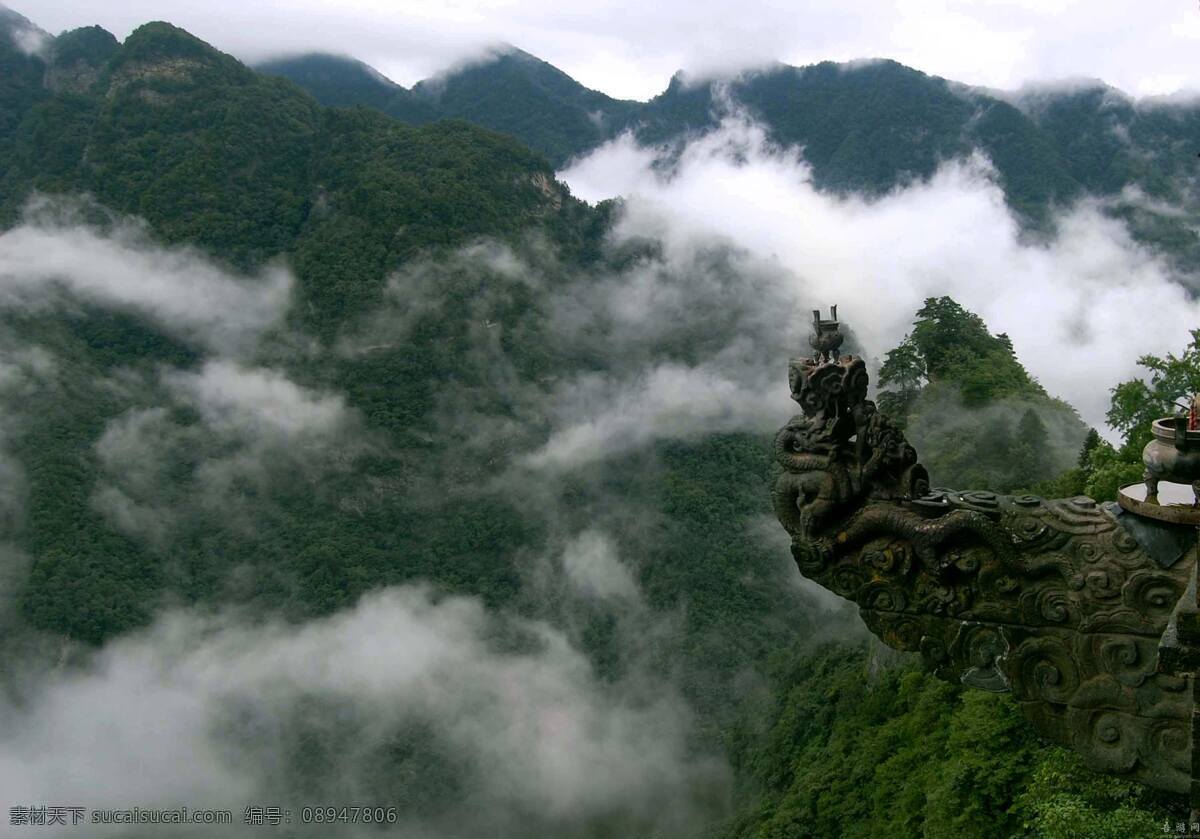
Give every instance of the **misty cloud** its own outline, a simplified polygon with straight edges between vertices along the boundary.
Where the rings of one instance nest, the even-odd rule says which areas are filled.
[[[161,545],[182,516],[224,511],[223,524],[238,524],[246,485],[264,491],[275,481],[311,481],[322,475],[346,472],[372,441],[340,396],[312,391],[295,384],[278,371],[246,367],[223,361],[209,361],[196,371],[165,370],[160,376],[165,404],[132,408],[108,423],[95,448],[104,478],[94,491],[93,504],[121,530]]]
[[[551,623],[511,620],[467,599],[439,599],[419,587],[376,592],[352,609],[299,626],[173,611],[148,629],[107,644],[86,666],[28,682],[23,704],[0,707],[0,784],[14,800],[62,799],[90,806],[226,806],[316,799],[373,802],[404,793],[409,835],[692,835],[722,813],[729,785],[722,763],[692,752],[691,710],[673,688],[642,673],[643,660],[680,666],[661,639],[680,640],[689,603],[664,617],[643,604],[635,573],[646,558],[628,549],[654,543],[628,536],[657,513],[597,504],[585,529],[562,526],[558,477],[669,439],[698,440],[714,432],[770,433],[796,411],[786,390],[786,357],[804,350],[810,310],[839,302],[859,352],[875,359],[899,342],[924,297],[948,293],[1012,337],[1019,357],[1046,385],[1100,423],[1110,385],[1132,375],[1140,352],[1178,349],[1200,312],[1161,260],[1136,245],[1122,226],[1088,203],[1063,211],[1056,239],[1041,245],[1023,239],[985,160],[951,161],[932,179],[874,201],[826,196],[814,190],[800,150],[773,149],[757,126],[735,116],[663,165],[662,154],[622,138],[574,165],[564,176],[583,197],[627,196],[602,265],[568,274],[542,242],[477,242],[443,259],[417,260],[395,271],[377,313],[340,337],[337,363],[385,350],[405,351],[422,316],[462,315],[467,352],[484,383],[439,382],[437,424],[421,457],[422,476],[388,474],[381,491],[415,503],[478,490],[479,474],[540,514],[552,532],[538,550],[530,588],[555,595],[536,605]],[[375,444],[346,395],[300,384],[282,370],[232,361],[282,320],[292,281],[281,267],[251,278],[231,274],[194,251],[159,247],[132,222],[102,227],[30,216],[0,239],[0,302],[13,307],[96,305],[136,312],[215,355],[195,368],[132,373],[130,406],[108,422],[92,450],[101,470],[90,501],[119,529],[164,549],[182,524],[252,527],[280,485],[308,490],[326,476],[353,476],[355,458]],[[795,587],[791,607],[846,617],[841,601],[801,579],[788,558],[786,534],[773,522],[754,521],[744,536],[780,559],[746,585]],[[614,683],[597,676],[575,642],[597,617],[616,616],[612,645],[626,675]],[[0,360],[0,385],[15,394],[57,363],[32,351]],[[561,365],[532,381],[518,372],[508,348],[541,342]],[[1131,329],[1130,313],[1151,307],[1164,314],[1161,330]],[[761,619],[787,626],[794,616],[781,608]],[[514,470],[475,455],[513,454]],[[503,316],[516,303],[527,303],[537,316]],[[0,549],[0,570],[22,564]],[[0,457],[0,505],[8,497]]]
[[[696,815],[719,812],[727,778],[719,763],[688,751],[689,710],[662,684],[651,692],[598,682],[585,658],[555,630],[541,623],[513,622],[488,613],[475,599],[434,599],[422,588],[399,588],[365,597],[355,608],[299,627],[179,613],[166,615],[152,628],[108,645],[84,668],[51,676],[32,687],[20,706],[0,706],[0,785],[14,802],[54,798],[82,806],[179,806],[240,808],[267,799],[299,807],[297,791],[288,786],[289,744],[280,720],[307,724],[332,764],[315,767],[326,797],[385,805],[370,766],[400,740],[419,730],[426,744],[465,773],[456,790],[442,790],[408,834],[522,836],[541,830],[546,835],[587,835],[599,825],[624,833],[666,830],[677,836],[697,827]],[[317,718],[304,716],[313,704],[326,710]]]
[[[750,388],[723,373],[719,368],[692,368],[675,365],[661,365],[629,379],[616,380],[601,374],[577,377],[558,390],[559,397],[553,405],[558,420],[557,429],[544,446],[527,458],[526,464],[537,469],[567,469],[641,447],[659,438],[694,439],[712,433],[746,430],[766,431],[779,423],[781,401],[771,399],[764,391],[762,377],[756,375]]]
[[[197,372],[169,372],[166,377],[167,386],[177,395],[187,400],[199,410],[206,424],[219,433],[253,437],[295,444],[306,436],[327,434],[338,429],[347,419],[347,409],[342,398],[336,395],[316,393],[299,386],[277,371],[244,367],[223,361],[210,361]]]
[[[1088,423],[1103,428],[1109,388],[1140,373],[1135,360],[1146,352],[1177,351],[1189,341],[1189,329],[1200,323],[1200,307],[1164,260],[1135,242],[1121,221],[1107,217],[1098,204],[1087,200],[1060,213],[1056,238],[1044,244],[1026,241],[1008,210],[988,162],[979,157],[946,163],[929,182],[914,184],[874,201],[822,194],[813,188],[809,171],[797,150],[771,147],[759,126],[731,117],[716,131],[689,144],[666,171],[656,164],[658,150],[640,148],[627,136],[614,141],[561,173],[574,193],[590,200],[625,194],[627,210],[614,235],[619,239],[647,230],[663,237],[665,249],[686,249],[714,235],[782,268],[777,276],[791,287],[771,298],[771,305],[791,305],[796,323],[808,320],[808,309],[835,302],[860,341],[862,355],[878,360],[901,340],[925,297],[949,295],[982,316],[993,331],[1009,333],[1019,358],[1050,392],[1076,406]],[[1155,312],[1155,329],[1141,328],[1133,313]]]
[[[713,432],[774,429],[791,404],[783,381],[787,355],[808,326],[789,321],[793,284],[778,261],[757,256],[719,237],[656,240],[666,216],[644,223],[626,222],[609,246],[611,260],[586,269],[565,266],[545,241],[533,237],[513,246],[482,240],[438,258],[422,258],[406,264],[389,279],[382,307],[340,338],[337,352],[350,360],[377,352],[403,352],[420,321],[463,318],[471,366],[486,373],[486,387],[449,380],[438,391],[437,430],[460,454],[466,448],[494,463],[498,453],[540,473],[562,472],[665,439],[696,439]],[[562,362],[532,380],[514,365],[514,354],[543,347]]]
[[[630,570],[621,563],[616,546],[607,534],[594,530],[589,530],[580,534],[568,543],[562,555],[563,570],[570,585],[585,598],[636,600],[639,594],[637,585]]]
[[[63,304],[62,297],[70,301],[141,314],[172,335],[225,355],[246,351],[261,333],[278,323],[287,307],[293,280],[281,265],[270,266],[254,277],[233,275],[190,247],[164,247],[153,242],[146,227],[134,220],[119,219],[104,227],[85,221],[76,206],[41,199],[28,206],[22,223],[0,234],[0,307],[38,309]]]
[[[532,237],[525,241],[522,253],[518,254],[510,245],[490,240],[477,241],[438,257],[417,257],[402,265],[388,278],[383,299],[373,314],[341,337],[337,347],[340,354],[351,357],[380,350],[402,349],[411,338],[413,330],[422,319],[428,317],[443,318],[462,313],[469,315],[473,340],[485,344],[491,330],[503,330],[506,325],[496,318],[496,311],[511,304],[513,287],[525,286],[532,290],[541,290],[548,261],[553,263],[555,258],[544,242]]]
[[[797,298],[800,283],[775,256],[752,253],[730,238],[710,233],[677,236],[676,220],[668,212],[636,207],[624,213],[600,263],[587,268],[565,266],[545,241],[533,237],[513,246],[480,241],[440,258],[421,258],[402,267],[389,280],[383,306],[339,341],[339,353],[351,358],[374,352],[402,352],[422,318],[463,318],[474,368],[486,372],[487,392],[453,381],[438,390],[438,427],[458,449],[469,446],[492,461],[498,453],[514,455],[521,465],[542,472],[561,472],[664,439],[696,439],[713,432],[773,430],[792,408],[785,383],[786,360],[805,339],[807,320],[797,322],[792,313],[820,302]],[[514,354],[543,347],[561,361],[534,380],[514,367]],[[487,413],[480,402],[498,399],[504,413]]]
[[[8,34],[12,43],[18,50],[27,55],[43,55],[50,40],[50,36],[44,31],[15,15],[0,5],[0,21],[9,25]]]
[[[817,583],[801,575],[791,555],[791,538],[774,516],[764,516],[752,520],[747,527],[746,537],[769,547],[773,555],[780,557],[780,578],[800,592],[827,616],[836,615],[840,619],[836,626],[839,637],[868,637],[869,633],[853,602],[836,594]]]
[[[331,5],[313,0],[289,3],[285,26],[276,7],[219,2],[202,5],[167,0],[82,4],[76,0],[10,0],[14,7],[51,32],[99,22],[120,38],[147,20],[167,20],[247,60],[313,50],[351,54],[407,85],[510,43],[550,61],[587,85],[618,97],[647,99],[661,92],[680,67],[696,78],[728,75],[777,61],[799,64],[879,57],[892,58],[927,72],[977,85],[1010,88],[1029,80],[1096,75],[1137,95],[1161,94],[1200,83],[1191,61],[1200,35],[1200,23],[1191,4],[1144,4],[1133,13],[1122,0],[954,0],[942,3],[812,0],[793,5],[767,2],[680,4],[614,0],[569,6],[540,0],[503,4],[476,2],[444,4],[358,0]]]

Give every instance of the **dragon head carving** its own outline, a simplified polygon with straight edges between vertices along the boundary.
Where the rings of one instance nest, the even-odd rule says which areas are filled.
[[[784,471],[776,485],[775,501],[778,517],[793,537],[814,538],[833,515],[864,499],[899,499],[923,496],[928,490],[928,476],[901,431],[866,398],[870,379],[863,360],[854,356],[846,356],[826,362],[815,357],[793,359],[788,366],[792,399],[798,403],[803,413],[793,417],[778,433],[775,445],[776,457]]]
[[[1164,789],[1186,791],[1190,782],[1190,678],[1156,672],[1156,648],[1190,575],[1193,551],[1165,561],[1143,544],[1136,528],[1090,498],[1056,499],[930,489],[929,476],[899,428],[868,399],[869,377],[864,360],[848,354],[834,359],[824,347],[841,346],[828,328],[815,356],[792,359],[788,367],[791,396],[801,409],[776,435],[774,503],[778,519],[791,536],[792,554],[802,574],[855,603],[869,628],[890,646],[918,653],[939,676],[974,687],[1012,692],[1025,714],[1046,738],[1078,750],[1096,770],[1123,774]]]

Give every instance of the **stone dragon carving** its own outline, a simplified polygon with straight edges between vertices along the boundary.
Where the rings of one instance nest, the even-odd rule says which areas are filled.
[[[780,469],[773,492],[776,515],[791,537],[791,552],[802,574],[857,605],[869,629],[893,648],[918,653],[939,676],[984,690],[1011,691],[1023,712],[1045,738],[1077,750],[1092,769],[1124,775],[1175,792],[1188,792],[1191,779],[1191,676],[1156,672],[1159,642],[1190,579],[1192,554],[1167,535],[1140,530],[1119,511],[1084,497],[1057,500],[935,489],[900,430],[867,399],[868,375],[864,362],[853,355],[832,359],[818,350],[815,357],[794,359],[789,364],[790,393],[802,410],[779,431],[774,446]]]

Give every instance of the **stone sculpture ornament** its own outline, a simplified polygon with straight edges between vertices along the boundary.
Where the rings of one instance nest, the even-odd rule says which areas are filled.
[[[825,348],[841,346],[818,319],[812,344],[817,354],[789,363],[791,394],[802,410],[779,431],[774,448],[780,469],[773,492],[777,516],[791,537],[792,554],[802,574],[857,604],[868,627],[891,647],[919,653],[939,676],[983,690],[1012,691],[1024,714],[1046,738],[1077,750],[1091,767],[1178,792],[1188,792],[1191,775],[1191,676],[1156,673],[1157,648],[1191,575],[1191,552],[1166,549],[1140,523],[1125,523],[1120,512],[1084,497],[1057,500],[930,488],[929,477],[899,429],[867,397],[869,380],[864,362],[851,354],[834,359]]]

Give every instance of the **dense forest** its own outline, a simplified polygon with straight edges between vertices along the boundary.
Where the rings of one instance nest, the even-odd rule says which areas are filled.
[[[566,681],[621,700],[635,721],[666,707],[681,733],[670,763],[647,765],[645,789],[624,789],[616,756],[577,786],[610,790],[573,809],[523,795],[520,783],[454,738],[436,708],[389,716],[410,695],[356,696],[348,689],[278,685],[247,696],[222,683],[202,728],[219,764],[274,801],[394,801],[409,835],[586,836],[1147,836],[1184,812],[1178,799],[1087,771],[1071,753],[1037,742],[1007,695],[973,693],[939,681],[870,640],[852,608],[804,584],[770,515],[772,429],[787,420],[785,362],[807,330],[764,277],[745,274],[736,247],[718,242],[680,266],[652,236],[614,237],[621,202],[586,205],[555,180],[554,167],[638,115],[651,140],[712,114],[711,87],[666,93],[642,109],[596,95],[523,53],[410,92],[343,65],[272,66],[307,86],[249,68],[168,23],[146,23],[121,43],[98,27],[63,33],[29,52],[13,34],[29,23],[10,15],[0,21],[0,496],[4,695],[14,719],[41,701],[32,673],[84,682],[162,632],[162,614],[237,615],[241,630],[302,637],[381,604],[381,589],[409,592],[429,615],[474,609],[487,659],[471,676],[511,694],[543,672],[493,673],[507,662],[582,661]],[[1142,359],[1150,377],[1115,389],[1109,423],[1126,435],[1121,448],[1103,441],[1024,369],[1014,343],[950,298],[931,297],[912,316],[911,332],[881,363],[879,405],[904,425],[938,484],[1109,497],[1136,467],[1146,420],[1200,385],[1200,337],[1180,354]],[[824,67],[748,78],[737,95],[767,115],[780,139],[804,143],[830,187],[886,189],[903,173],[928,174],[937,155],[963,152],[959,132],[969,120],[1007,173],[1002,139],[1033,143],[1048,168],[1005,177],[1009,202],[1032,217],[1096,174],[1064,164],[1065,103],[1046,103],[1034,118],[997,101],[981,123],[964,116],[945,83],[884,63],[834,83]],[[922,124],[948,126],[934,157],[911,158],[881,126],[859,125],[832,145],[784,115],[817,105],[845,115],[863,111],[860,96],[882,96]],[[746,386],[706,415],[677,410],[671,398],[726,381]],[[405,670],[420,640],[400,636],[372,668]],[[595,733],[569,733],[557,770],[572,775],[571,755]],[[503,100],[526,132],[488,112]],[[564,687],[538,719],[570,706]],[[488,701],[471,696],[464,706],[486,720]],[[1095,184],[1116,192],[1132,181],[1114,177]],[[537,95],[510,96],[533,77]],[[166,662],[192,648],[167,645]],[[603,121],[569,117],[600,109]]]

